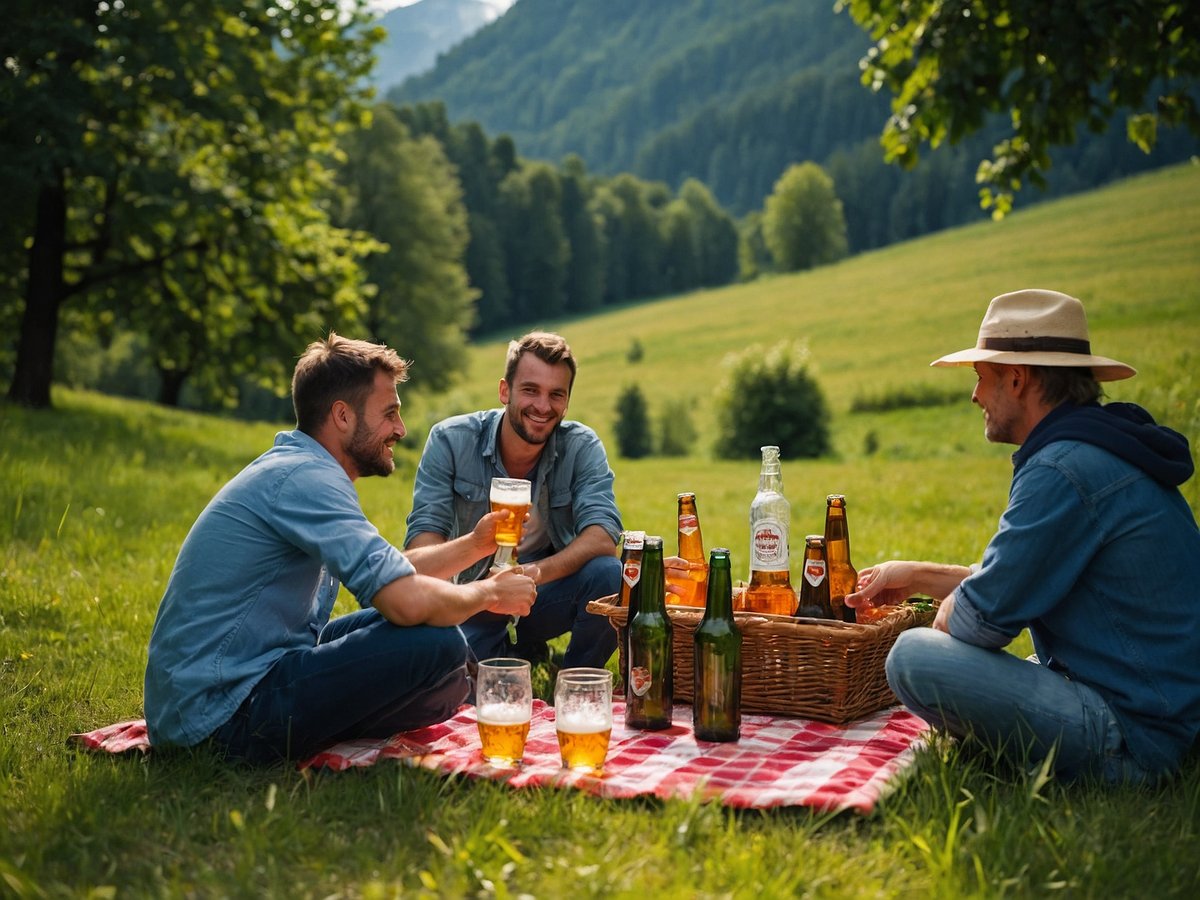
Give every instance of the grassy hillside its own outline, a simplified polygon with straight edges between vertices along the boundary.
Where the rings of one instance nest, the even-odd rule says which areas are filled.
[[[329,776],[225,766],[203,751],[133,761],[74,754],[64,743],[67,734],[140,714],[146,641],[178,545],[209,496],[268,444],[275,429],[89,394],[59,391],[53,412],[0,406],[0,892],[16,896],[544,897],[859,896],[991,897],[1064,891],[1079,896],[1196,896],[1200,759],[1169,785],[1139,791],[1067,788],[1015,771],[998,779],[977,759],[944,745],[922,754],[913,774],[873,817],[811,815],[801,810],[749,815],[689,803],[609,802],[563,792],[517,791],[387,765]],[[586,321],[543,323],[566,332],[583,361],[571,412],[611,435],[612,407],[621,386],[637,378],[651,397],[690,396],[704,432],[722,357],[731,349],[788,335],[808,338],[835,411],[838,458],[784,464],[796,533],[819,529],[825,493],[839,489],[849,496],[855,560],[861,565],[892,554],[975,559],[1003,504],[1009,475],[1007,449],[985,444],[978,412],[968,403],[869,415],[848,412],[855,394],[916,383],[957,384],[968,394],[970,373],[927,369],[930,358],[972,343],[987,298],[1016,286],[1043,285],[1075,292],[1088,302],[1096,348],[1142,368],[1139,378],[1113,387],[1114,397],[1140,400],[1200,444],[1196,356],[1200,329],[1200,166],[1156,174],[1098,193],[812,273],[624,310]],[[613,461],[626,524],[672,535],[675,492],[696,490],[706,542],[731,546],[736,568],[745,567],[746,511],[756,483],[756,462],[714,463],[703,447],[682,460]],[[384,531],[400,541],[423,424],[438,415],[490,403],[502,363],[502,339],[473,350],[473,378],[450,398],[405,397],[404,413],[417,432],[394,477],[359,482],[365,506]],[[647,351],[638,366],[624,362],[635,333]],[[868,457],[862,447],[865,433],[876,431],[881,449]],[[1193,509],[1199,508],[1195,478],[1187,487]]]
[[[970,370],[932,369],[927,364],[941,354],[973,345],[988,301],[996,294],[1024,287],[1051,287],[1080,297],[1086,305],[1094,348],[1137,367],[1138,377],[1106,387],[1110,399],[1138,401],[1200,446],[1200,178],[1200,166],[1189,165],[1138,177],[1097,192],[1039,206],[997,223],[981,223],[865,255],[814,271],[674,298],[575,321],[538,323],[567,336],[581,362],[569,415],[595,426],[614,454],[615,401],[624,386],[639,383],[655,417],[666,398],[687,399],[693,406],[701,445],[685,460],[615,461],[619,498],[628,525],[672,534],[673,497],[679,490],[696,490],[706,541],[729,542],[736,564],[747,539],[745,513],[756,485],[757,463],[715,463],[711,458],[712,396],[722,377],[721,360],[732,350],[794,337],[807,341],[817,377],[833,410],[836,460],[784,462],[784,480],[800,529],[819,530],[825,493],[843,489],[850,497],[856,562],[901,553],[978,553],[1005,499],[1010,448],[986,445],[979,410],[968,401],[975,377]],[[507,342],[515,333],[498,336],[473,348],[469,383],[434,402],[415,397],[404,409],[418,444],[427,425],[448,413],[494,405]],[[988,513],[964,543],[899,539],[888,525],[901,507],[924,507],[927,490],[929,510],[963,502],[970,518],[979,518],[979,502]],[[961,391],[962,403],[934,409],[851,415],[852,399],[912,385]],[[627,353],[635,336],[646,350],[641,363],[629,364]],[[1192,508],[1200,508],[1199,478],[1186,485]],[[879,451],[866,457],[863,438],[873,431]],[[912,467],[912,489],[895,490]]]

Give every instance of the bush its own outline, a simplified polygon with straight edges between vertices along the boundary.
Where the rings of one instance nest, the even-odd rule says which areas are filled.
[[[759,344],[725,358],[726,374],[718,388],[715,402],[717,418],[716,456],[727,459],[759,458],[761,445],[779,445],[782,458],[811,458],[820,456],[830,451],[829,411],[820,387],[808,371],[809,354],[802,342],[784,341],[766,350]]]
[[[635,384],[625,388],[618,398],[616,406],[617,419],[614,428],[616,434],[618,454],[623,458],[635,459],[649,456],[652,451],[652,442],[646,401],[639,387]]]
[[[686,399],[669,399],[664,402],[658,419],[659,453],[667,457],[680,457],[689,455],[697,439],[698,434],[691,417],[692,403]]]

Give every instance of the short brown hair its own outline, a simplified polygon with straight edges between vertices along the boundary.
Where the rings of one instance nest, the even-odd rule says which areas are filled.
[[[360,412],[373,386],[376,372],[382,371],[399,383],[407,380],[410,363],[385,345],[345,338],[331,331],[327,339],[311,343],[300,357],[294,371],[291,390],[298,430],[311,435],[323,425],[335,401],[343,400]]]
[[[1065,402],[1078,406],[1097,402],[1104,392],[1091,369],[1086,367],[1076,367],[1036,365],[1029,367],[1039,382],[1041,400],[1048,406],[1058,406]]]
[[[536,331],[527,334],[518,340],[510,341],[507,352],[505,380],[511,387],[520,358],[530,352],[537,358],[550,365],[555,365],[561,362],[567,365],[571,374],[568,391],[572,390],[577,370],[577,364],[570,347],[562,336],[550,332]]]

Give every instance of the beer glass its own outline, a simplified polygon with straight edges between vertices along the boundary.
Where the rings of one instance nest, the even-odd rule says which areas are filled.
[[[556,729],[563,767],[575,771],[596,773],[601,770],[606,756],[612,727],[612,673],[605,669],[589,668],[562,669],[558,674],[554,693]]]
[[[509,517],[498,522],[496,526],[495,539],[498,546],[493,562],[493,568],[506,568],[512,565],[513,554],[521,539],[525,517],[531,506],[531,482],[525,479],[503,478],[492,478],[489,498],[492,512],[506,510],[510,512]]]
[[[531,668],[529,661],[512,658],[493,658],[479,662],[477,675],[476,704],[477,723],[484,759],[493,766],[504,768],[516,767],[522,758],[532,716]]]

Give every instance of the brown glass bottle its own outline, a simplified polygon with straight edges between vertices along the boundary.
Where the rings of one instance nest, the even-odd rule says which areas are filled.
[[[796,616],[831,619],[835,618],[830,603],[829,582],[824,550],[824,535],[808,535],[805,540],[805,552],[799,599],[795,612]]]
[[[630,591],[640,580],[645,533],[641,531],[624,531],[623,536],[623,543],[621,560],[622,566],[622,578],[618,603],[622,607],[630,607]]]
[[[707,600],[704,615],[694,635],[693,718],[694,733],[697,740],[712,741],[737,741],[740,735],[740,711],[742,668],[742,636],[733,616],[731,566],[728,548],[713,548],[710,555]]]
[[[685,492],[677,495],[678,505],[678,556],[700,567],[689,569],[685,576],[668,576],[667,582],[682,589],[682,594],[668,594],[668,602],[680,605],[703,608],[705,604],[708,574],[705,560],[703,542],[694,493]]]
[[[858,574],[851,561],[845,496],[838,494],[827,495],[827,508],[824,537],[829,586],[830,604],[835,617],[850,623],[857,621],[854,608],[847,606],[844,601],[846,594],[855,592]]]

